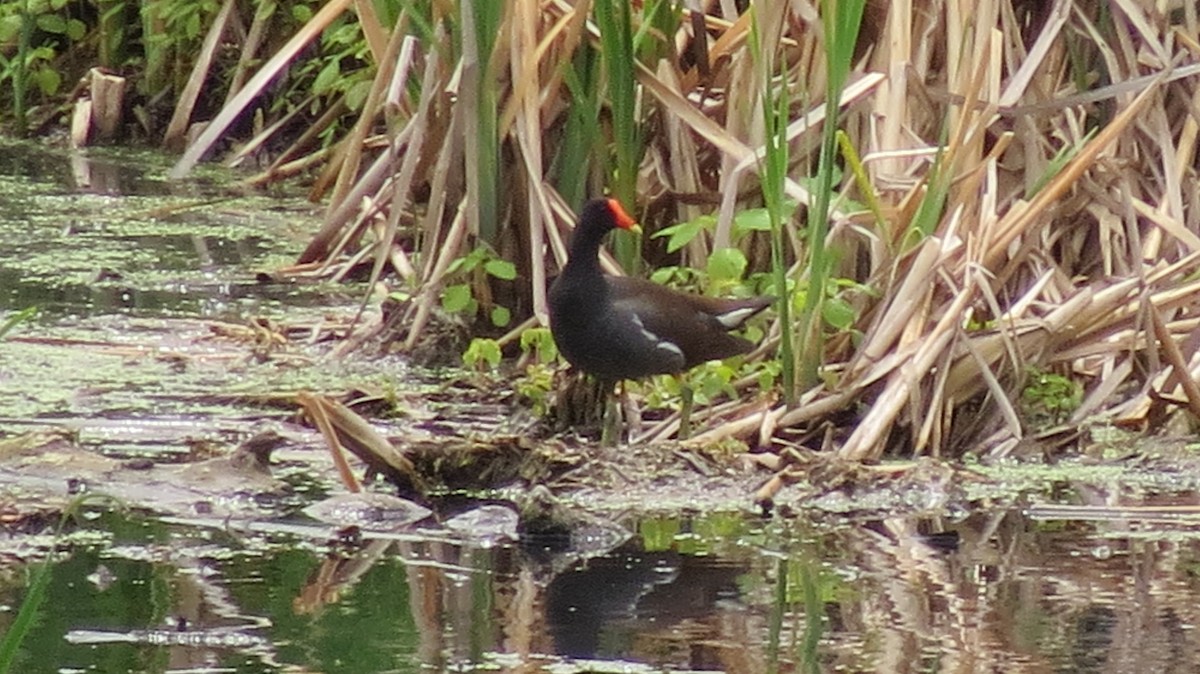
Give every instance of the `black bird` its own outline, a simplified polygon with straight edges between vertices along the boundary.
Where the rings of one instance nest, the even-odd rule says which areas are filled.
[[[679,292],[643,279],[607,275],[602,272],[598,255],[604,236],[613,229],[637,230],[637,224],[614,198],[590,200],[583,208],[570,245],[568,261],[549,290],[548,301],[550,328],[557,347],[569,363],[604,382],[639,379],[658,374],[678,374],[707,361],[748,353],[755,347],[752,342],[729,333],[773,302],[773,298],[721,299]]]

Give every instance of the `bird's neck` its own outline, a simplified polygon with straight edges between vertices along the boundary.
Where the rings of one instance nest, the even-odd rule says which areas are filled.
[[[574,275],[602,275],[599,259],[599,251],[606,231],[595,232],[587,230],[577,230],[572,240],[567,265]]]

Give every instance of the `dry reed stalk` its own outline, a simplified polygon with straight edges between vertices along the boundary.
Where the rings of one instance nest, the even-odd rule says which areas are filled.
[[[412,282],[417,278],[417,273],[408,254],[401,247],[393,245],[384,248],[383,254],[387,255],[389,265],[405,282]],[[388,225],[374,221],[371,227],[371,231],[376,241],[381,242],[395,237],[395,233],[388,235]],[[364,251],[376,256],[381,253],[375,247],[362,249]],[[343,268],[348,272],[354,267],[347,265]]]
[[[230,80],[230,86],[223,105],[228,105],[234,96],[240,91],[249,75],[252,64],[256,59],[260,48],[269,28],[272,16],[276,7],[273,3],[260,3],[257,8],[249,30],[239,51],[238,60],[233,74]],[[297,109],[302,109],[306,107],[302,103]],[[291,112],[284,117],[291,117]]]
[[[381,64],[388,60],[387,51],[388,37],[389,30],[382,25],[373,3],[368,0],[355,0],[354,5],[358,25],[362,31],[365,40],[376,63]],[[392,33],[397,32],[393,28]]]
[[[195,63],[174,110],[163,139],[164,146],[174,148],[182,146],[197,102],[204,82],[209,74],[214,58],[236,3],[232,0],[225,0],[216,18],[206,34],[205,39],[201,47],[199,57]]]
[[[381,238],[377,239],[375,261],[369,282],[372,286],[380,279],[385,265],[389,258],[397,233],[401,216],[408,211],[412,183],[425,146],[431,109],[437,97],[432,94],[422,98],[412,119],[416,121],[408,146],[390,186],[391,199],[386,228]],[[423,87],[431,87],[437,82],[441,61],[435,48],[427,53],[423,81]],[[387,54],[389,60],[397,56],[402,37],[398,26],[388,45]],[[401,73],[381,67],[379,79]],[[390,81],[384,86],[373,86],[371,91],[390,89],[394,83]],[[364,297],[359,310],[359,316],[364,311],[369,297]]]
[[[315,100],[315,96],[310,96],[299,106],[291,110],[281,118],[257,133],[253,138],[238,149],[225,163],[228,167],[237,167],[248,157],[257,151],[282,128],[299,118],[305,113],[306,104],[312,104]],[[279,156],[271,163],[276,166],[282,162]],[[292,145],[295,146],[300,145],[302,138]],[[246,182],[253,184],[254,178]]]
[[[427,268],[427,275],[414,302],[415,309],[410,312],[409,332],[404,343],[405,349],[412,349],[416,344],[424,327],[433,311],[433,305],[440,301],[440,291],[448,268],[457,255],[467,237],[468,222],[465,213],[468,207],[468,199],[464,198],[459,203],[452,226],[446,236],[441,254],[434,258],[434,264]]]
[[[701,194],[703,187],[697,147],[689,132],[676,115],[665,115],[666,154],[665,163],[669,170],[664,172],[660,180],[665,188],[679,194]],[[682,262],[700,265],[709,258],[710,249],[704,237],[696,237],[688,242]],[[677,71],[665,62],[660,64],[655,76],[672,90],[677,92],[682,90]],[[681,222],[691,221],[703,214],[699,207],[682,203],[677,206],[676,213],[677,220]],[[707,36],[702,34],[692,38],[706,44]]]
[[[462,201],[465,195],[464,177],[452,168],[461,164],[466,142],[463,131],[467,124],[468,110],[462,106],[455,106],[450,112],[450,119],[442,140],[433,169],[433,177],[430,183],[430,199],[425,205],[425,213],[419,229],[421,243],[417,255],[423,262],[419,282],[424,283],[430,272],[428,261],[436,258],[436,252],[443,243],[444,234],[442,224],[447,216],[447,208]],[[448,97],[455,94],[452,90],[447,92]]]
[[[406,43],[405,23],[402,19],[394,28],[382,52],[378,54],[380,60],[360,116],[346,137],[341,141],[346,151],[338,154],[340,166],[336,166],[337,176],[329,201],[331,211],[342,205],[358,178],[366,138],[374,132],[376,121],[382,111],[382,105],[397,76],[406,77],[407,63],[398,63],[402,45]],[[412,117],[414,142],[418,143],[415,151],[411,149],[405,156],[406,158],[418,151],[420,146],[418,141],[427,121],[425,115],[417,114]],[[427,75],[424,84],[431,85],[435,82]],[[422,97],[422,104],[426,103],[432,96]],[[436,54],[436,50],[431,50],[431,57]]]
[[[297,401],[326,440],[334,464],[340,479],[348,491],[358,493],[362,491],[362,484],[355,475],[346,458],[346,451],[341,441],[333,420],[336,415],[331,408],[331,402],[323,397],[306,392],[300,392],[297,396]]]
[[[544,222],[549,216],[549,200],[544,180],[539,73],[540,61],[537,57],[522,61],[523,54],[545,54],[544,50],[539,46],[536,31],[540,17],[538,0],[517,0],[513,12],[510,66],[514,83],[514,100],[518,105],[516,116],[516,132],[527,189],[530,196],[527,213],[527,229],[531,254],[530,273],[534,315],[545,322],[547,318],[546,295],[547,278],[544,261]]]
[[[302,263],[321,259],[332,260],[331,251],[338,252],[346,245],[356,241],[364,214],[358,213],[368,195],[377,193],[385,184],[388,176],[394,169],[394,160],[409,143],[418,126],[418,120],[414,116],[404,128],[392,137],[390,145],[392,149],[379,155],[358,181],[339,207],[328,209],[323,225],[313,237],[298,259]],[[354,227],[346,227],[347,222],[357,223]]]
[[[1147,305],[1155,335],[1168,363],[1174,369],[1171,375],[1164,383],[1163,388],[1169,388],[1177,385],[1183,390],[1188,407],[1196,418],[1200,418],[1200,387],[1197,383],[1195,376],[1185,359],[1172,333],[1167,326],[1159,310],[1152,305]]]

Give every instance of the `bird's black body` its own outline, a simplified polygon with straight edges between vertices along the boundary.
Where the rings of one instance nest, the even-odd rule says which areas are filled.
[[[629,229],[636,225],[614,199],[596,199],[586,203],[570,246],[568,262],[549,290],[550,328],[559,350],[572,365],[606,382],[682,372],[704,362],[749,352],[755,345],[728,332],[767,306],[773,301],[765,297],[736,300],[719,299],[678,292],[645,280],[604,275],[597,255],[605,234],[617,227]]]

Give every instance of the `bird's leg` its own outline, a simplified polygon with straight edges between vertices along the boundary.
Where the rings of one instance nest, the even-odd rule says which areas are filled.
[[[601,445],[607,447],[616,446],[620,436],[618,428],[620,420],[620,411],[613,386],[605,386],[604,394],[605,406],[602,424]],[[620,385],[622,397],[624,394],[624,386],[623,381]]]
[[[691,421],[690,419],[693,407],[694,395],[687,373],[680,374],[680,393],[681,397],[679,429],[677,435],[677,440],[686,440],[690,436],[691,426]]]
[[[642,416],[640,408],[637,402],[627,393],[626,385],[623,381],[622,386],[621,404],[623,415],[625,422],[625,436],[627,442],[632,439],[641,435],[643,429]]]

